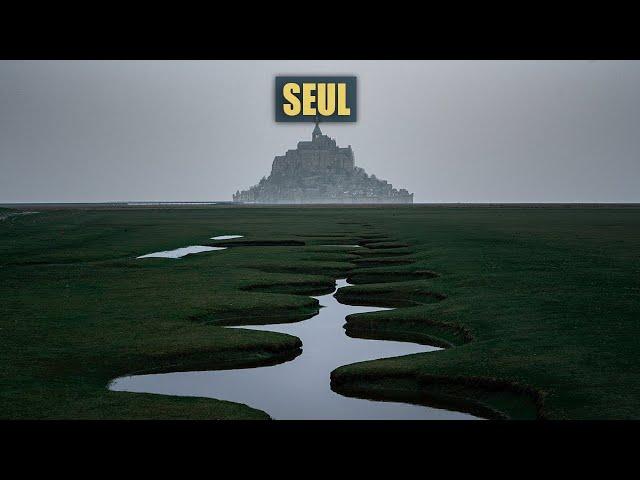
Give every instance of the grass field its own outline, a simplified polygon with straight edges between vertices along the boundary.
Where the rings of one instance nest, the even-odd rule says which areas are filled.
[[[640,364],[635,360],[640,314],[640,207],[441,207],[416,205],[373,207],[248,207],[218,206],[191,208],[81,208],[43,209],[37,214],[8,216],[0,209],[0,418],[268,418],[265,412],[219,400],[111,392],[105,388],[111,379],[129,373],[253,366],[291,359],[301,351],[299,339],[284,334],[220,328],[224,325],[300,320],[314,313],[318,302],[306,295],[329,291],[335,278],[347,276],[357,285],[341,290],[340,301],[394,305],[398,309],[349,317],[346,332],[353,336],[426,342],[450,347],[442,351],[344,366],[332,373],[332,388],[347,395],[445,405],[500,418],[640,418]],[[134,259],[138,255],[185,246],[212,243],[209,237],[226,234],[244,235],[233,248],[178,259]],[[366,246],[351,253],[321,246],[325,243],[361,243]]]

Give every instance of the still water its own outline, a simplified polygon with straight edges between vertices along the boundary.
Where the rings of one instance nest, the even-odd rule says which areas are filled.
[[[375,307],[364,307],[343,305],[336,301],[332,294],[316,297],[323,307],[315,317],[296,323],[241,327],[257,330],[265,330],[290,334],[299,337],[303,343],[303,353],[293,360],[279,365],[247,369],[182,372],[121,377],[113,381],[109,386],[110,390],[184,396],[207,397],[242,403],[267,412],[273,419],[412,419],[475,419],[470,415],[458,412],[401,403],[372,401],[345,397],[330,390],[330,372],[340,366],[361,361],[440,350],[439,348],[403,342],[357,339],[347,337],[343,328],[346,316],[353,313],[370,312],[386,309]],[[337,288],[349,285],[345,280],[337,280]]]
[[[183,247],[172,250],[156,252],[135,257],[139,259],[144,258],[170,258],[174,259],[181,258],[187,255],[192,254],[210,251],[223,250],[227,247],[216,247],[196,245],[194,246]]]
[[[348,248],[359,248],[362,246],[358,245],[351,245],[339,244],[331,245],[323,244],[325,245],[318,245],[320,246],[325,247],[329,247]]]
[[[232,239],[241,238],[244,236],[242,235],[221,235],[217,236],[211,237],[211,239],[216,240],[225,240]]]

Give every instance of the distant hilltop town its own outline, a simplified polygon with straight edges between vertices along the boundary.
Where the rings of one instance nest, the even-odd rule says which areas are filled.
[[[275,156],[269,177],[263,177],[258,184],[244,191],[237,191],[233,196],[233,201],[241,203],[292,204],[317,203],[413,203],[413,194],[404,189],[396,189],[388,182],[367,174],[364,169],[355,166],[354,154],[350,145],[346,148],[337,147],[335,140],[322,133],[317,122],[310,141],[299,141],[296,150],[288,150],[284,156]]]

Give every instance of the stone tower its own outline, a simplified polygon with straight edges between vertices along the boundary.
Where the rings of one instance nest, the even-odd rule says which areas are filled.
[[[319,137],[323,135],[319,126],[319,120],[316,116],[315,127],[312,133],[312,141],[317,140],[315,139]]]

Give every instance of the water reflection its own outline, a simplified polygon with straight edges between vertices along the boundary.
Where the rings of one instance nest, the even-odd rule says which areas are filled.
[[[175,259],[183,257],[187,255],[192,254],[210,251],[223,250],[227,247],[216,247],[196,245],[197,246],[193,246],[183,247],[172,250],[156,252],[136,257],[137,259],[146,258],[170,258]]]
[[[211,239],[216,240],[225,240],[232,239],[241,238],[244,236],[242,235],[221,235],[219,236],[211,237]]]
[[[330,390],[330,372],[339,366],[366,360],[433,351],[439,348],[403,342],[357,339],[346,336],[343,328],[345,316],[353,313],[377,311],[384,308],[351,306],[341,304],[331,294],[317,297],[323,307],[315,317],[298,323],[242,327],[257,330],[265,330],[293,334],[303,341],[303,353],[292,361],[279,365],[247,369],[170,373],[122,377],[111,383],[110,389],[117,391],[140,392],[173,395],[217,398],[246,404],[265,411],[275,419],[471,419],[476,417],[463,413],[402,403],[374,401],[345,397]],[[349,285],[345,280],[337,280],[338,288]]]

